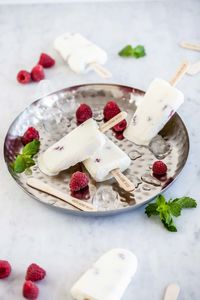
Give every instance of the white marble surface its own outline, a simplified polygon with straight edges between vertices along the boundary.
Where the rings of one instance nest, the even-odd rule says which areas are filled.
[[[1,153],[0,192],[0,259],[7,259],[11,262],[13,269],[12,275],[8,280],[0,281],[0,300],[18,300],[23,299],[21,292],[26,266],[32,262],[40,263],[47,271],[48,276],[45,281],[40,283],[40,299],[63,300],[70,300],[69,288],[85,269],[105,251],[114,247],[126,247],[138,255],[139,265],[137,274],[122,300],[145,300],[150,299],[161,300],[166,285],[173,281],[181,285],[180,300],[200,300],[199,278],[200,274],[200,206],[192,211],[186,211],[176,221],[179,231],[175,233],[169,233],[155,220],[148,219],[144,213],[144,207],[126,214],[103,218],[80,218],[62,213],[39,203],[23,193],[8,173]],[[185,50],[178,47],[178,41],[185,40],[200,43],[200,18],[200,1],[148,1],[129,3],[108,3],[18,6],[0,6],[0,80],[1,84],[0,137],[1,149],[9,124],[34,98],[38,84],[22,86],[17,83],[15,77],[18,69],[29,68],[37,61],[39,54],[43,51],[51,53],[57,60],[57,66],[46,72],[53,88],[57,89],[75,84],[102,81],[93,73],[86,76],[77,76],[66,67],[52,48],[52,41],[59,34],[65,31],[79,31],[105,48],[109,55],[108,67],[113,73],[112,82],[125,84],[145,89],[156,75],[167,79],[171,76],[181,60],[186,58],[193,62],[200,59],[200,53]],[[191,142],[191,148],[187,165],[179,178],[167,192],[166,197],[189,195],[199,200],[200,165],[199,161],[200,145],[199,123],[200,115],[200,74],[194,77],[186,76],[178,86],[185,94],[186,100],[179,112],[188,128]],[[122,59],[116,53],[127,43],[144,44],[148,55],[140,60]]]

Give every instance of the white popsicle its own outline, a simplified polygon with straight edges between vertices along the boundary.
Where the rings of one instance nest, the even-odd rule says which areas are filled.
[[[105,140],[98,128],[97,123],[93,119],[89,119],[65,136],[60,140],[54,144],[39,156],[38,161],[38,165],[41,171],[47,175],[51,176],[56,175],[61,171],[67,169],[72,166],[88,158],[93,155],[97,148],[101,148],[104,144]]]
[[[88,40],[79,33],[67,33],[60,36],[55,40],[54,45],[55,49],[58,51],[65,61],[67,61],[70,67],[74,72],[79,73],[85,73],[92,69],[92,65],[95,64],[102,65],[106,63],[107,59],[107,55],[105,51],[93,43]]]
[[[120,300],[124,293],[127,287],[135,274],[137,267],[137,259],[135,255],[131,252],[127,250],[123,249],[112,249],[99,258],[95,264],[75,283],[71,290],[71,294],[74,299],[77,300]]]
[[[150,85],[147,91],[136,110],[131,120],[129,125],[124,132],[124,136],[129,140],[137,144],[142,145],[148,145],[152,138],[156,136],[158,133],[170,119],[184,101],[184,97],[183,93],[174,87],[166,81],[161,79],[155,79]]]
[[[63,34],[56,38],[54,42],[54,46],[55,48],[59,53],[65,61],[67,61],[70,55],[74,53],[73,52],[77,50],[78,47],[83,47],[87,46],[90,42],[87,40],[81,35],[77,33],[68,33],[70,32]]]
[[[104,138],[105,142],[102,148],[97,149],[97,151],[88,159],[83,162],[83,163],[87,170],[95,180],[95,181],[100,182],[107,180],[113,177],[111,171],[116,169],[120,169],[121,172],[125,171],[130,165],[131,161],[128,155],[124,152],[108,138],[104,135],[102,133],[102,138]]]

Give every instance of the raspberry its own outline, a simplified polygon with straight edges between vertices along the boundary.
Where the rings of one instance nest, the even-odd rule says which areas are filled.
[[[114,117],[115,116],[122,111],[120,109],[116,102],[112,101],[110,101],[105,105],[104,110],[103,112],[105,121],[107,121]]]
[[[76,191],[71,191],[71,196],[76,198],[80,200],[87,200],[91,197],[90,196],[89,186],[85,186],[87,187],[80,189],[82,190]]]
[[[19,83],[24,84],[29,83],[31,80],[31,75],[28,71],[24,70],[20,70],[22,71],[19,71],[17,75],[17,79]]]
[[[78,191],[84,188],[88,185],[89,181],[89,180],[88,176],[85,173],[78,171],[76,172],[75,172],[72,176],[70,180],[69,187],[70,185],[70,190],[73,191]]]
[[[6,278],[10,275],[11,271],[11,266],[8,261],[2,260],[0,260],[0,279],[2,279]]]
[[[27,299],[32,300],[37,299],[39,294],[39,290],[37,286],[31,281],[25,281],[25,282],[23,286],[23,296]]]
[[[124,138],[124,136],[122,132],[116,132],[115,134],[115,138],[119,140],[123,140]]]
[[[37,281],[44,279],[44,278],[46,275],[46,271],[43,269],[38,265],[33,263],[33,264],[30,265],[27,270],[26,275],[26,280]]]
[[[43,67],[44,66],[42,66],[38,64],[39,65],[37,65],[32,69],[31,73],[31,77],[33,81],[39,81],[45,78]]]
[[[160,161],[156,161],[153,163],[152,170],[153,170],[153,174],[161,176],[159,175],[163,175],[166,174],[167,170],[167,166],[164,162]]]
[[[29,127],[21,138],[21,140],[23,144],[24,145],[25,145],[30,142],[34,140],[35,138],[35,140],[39,140],[39,132],[33,127]]]
[[[92,116],[93,114],[91,109],[89,105],[83,103],[83,104],[80,105],[76,112],[76,115],[77,123],[80,124],[84,122],[90,118],[92,118]]]
[[[42,53],[40,56],[40,58],[38,64],[44,67],[44,68],[48,68],[52,67],[55,63],[55,60],[47,54],[46,53]]]
[[[127,123],[125,119],[123,120],[114,126],[113,129],[115,132],[123,132],[127,126]]]

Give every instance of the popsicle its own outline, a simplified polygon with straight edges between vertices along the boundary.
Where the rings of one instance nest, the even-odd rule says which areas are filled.
[[[124,136],[129,140],[136,144],[143,145],[148,145],[152,138],[156,136],[177,110],[181,105],[184,101],[184,97],[183,93],[174,87],[168,82],[164,80],[160,79],[155,79],[150,85],[147,91],[136,110],[132,117],[129,125],[124,132]]]
[[[105,139],[101,132],[104,132],[109,129],[122,120],[127,116],[126,112],[121,112],[110,120],[99,127],[95,121],[91,118],[86,121],[72,131],[50,147],[38,157],[38,165],[41,171],[47,175],[52,176],[56,175],[63,170],[67,169],[72,166],[76,164],[85,160],[94,154],[97,149],[102,147],[105,142]]]
[[[83,162],[83,163],[87,170],[90,174],[95,180],[95,181],[100,182],[107,180],[113,177],[112,171],[118,169],[122,172],[126,170],[130,165],[131,161],[128,155],[123,151],[115,144],[108,138],[104,135],[102,133],[102,138],[104,138],[105,142],[102,148],[97,149],[97,151],[88,159]]]
[[[74,300],[120,300],[124,293],[127,287],[131,281],[135,274],[137,269],[137,259],[135,255],[131,252],[127,250],[123,249],[112,249],[99,258],[93,265],[90,269],[85,272],[82,276],[74,285],[71,290],[71,294]]]
[[[99,75],[106,78],[111,76],[110,72],[102,66],[106,63],[107,59],[107,55],[105,51],[78,33],[67,33],[60,36],[55,40],[54,45],[55,49],[59,52],[62,57],[68,64],[71,69],[75,72],[79,74],[81,73],[85,73],[92,69],[96,71]]]
[[[83,123],[50,147],[38,157],[38,165],[41,171],[47,175],[51,176],[56,175],[63,170],[67,169],[75,164],[84,160],[88,158],[93,155],[97,148],[101,148],[104,144],[105,140],[99,130],[96,122],[92,119],[89,119]]]

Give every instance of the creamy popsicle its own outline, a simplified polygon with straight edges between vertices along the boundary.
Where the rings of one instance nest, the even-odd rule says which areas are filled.
[[[84,161],[83,162],[83,163],[87,170],[90,174],[95,180],[95,181],[100,182],[107,180],[113,177],[111,171],[116,169],[120,169],[121,172],[125,171],[130,165],[131,161],[128,155],[123,151],[115,144],[108,138],[103,134],[102,133],[102,138],[104,138],[105,142],[102,148],[97,149],[95,153],[88,159]]]
[[[183,93],[174,87],[168,82],[164,80],[160,79],[155,79],[150,85],[144,97],[139,104],[128,126],[124,132],[124,136],[129,140],[137,144],[142,145],[148,145],[152,138],[156,136],[158,133],[170,119],[184,101],[184,97]]]
[[[56,175],[61,171],[67,169],[72,166],[88,158],[93,155],[97,148],[101,148],[105,142],[105,140],[98,128],[97,123],[93,119],[89,119],[76,128],[60,140],[54,144],[39,156],[38,161],[38,165],[41,171],[47,175],[51,176]]]
[[[135,255],[131,252],[127,250],[123,249],[112,249],[99,258],[94,264],[74,285],[71,290],[71,294],[74,299],[77,300],[120,300],[136,272],[137,268],[137,259]]]
[[[54,45],[55,48],[69,65],[72,70],[77,73],[86,73],[91,69],[91,65],[95,63],[101,65],[105,64],[107,60],[107,55],[105,51],[78,33],[67,33],[60,36],[55,40]]]

